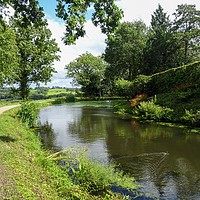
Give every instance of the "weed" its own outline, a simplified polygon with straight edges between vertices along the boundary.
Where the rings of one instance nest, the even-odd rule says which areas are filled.
[[[20,109],[17,114],[18,118],[29,127],[33,127],[35,125],[37,117],[38,117],[38,110],[35,103],[31,102],[23,102],[21,105]]]
[[[135,190],[137,187],[134,181],[134,179],[124,175],[121,171],[116,171],[116,167],[113,165],[106,166],[88,158],[88,152],[86,149],[78,147],[71,148],[65,149],[48,157],[52,160],[54,160],[62,166],[62,167],[71,178],[75,184],[79,185],[85,189],[92,195],[98,196],[99,195],[105,197],[109,195],[114,196],[114,194],[111,189],[113,186],[117,186],[125,188],[128,190]]]

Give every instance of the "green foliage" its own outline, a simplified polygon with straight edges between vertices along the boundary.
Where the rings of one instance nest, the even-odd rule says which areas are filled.
[[[75,102],[76,100],[76,98],[74,94],[69,94],[71,93],[67,94],[66,93],[65,97],[55,99],[52,103],[53,104],[62,104],[71,102]]]
[[[134,108],[133,110],[133,114],[142,119],[148,120],[161,121],[169,121],[171,118],[173,111],[173,110],[169,108],[165,108],[155,104],[155,98],[154,100],[148,101],[144,101],[139,104],[138,107]]]
[[[131,81],[136,75],[141,74],[150,75],[191,62],[199,60],[199,38],[200,32],[199,26],[200,12],[197,10],[195,5],[179,5],[175,13],[175,19],[173,22],[169,20],[169,16],[166,14],[160,4],[152,16],[151,25],[147,33],[146,28],[140,22],[128,23],[123,23],[114,35],[114,38],[106,41],[107,45],[105,52],[105,59],[110,65],[106,73],[109,78],[123,78]]]
[[[80,37],[83,37],[86,33],[84,29],[84,25],[86,21],[86,16],[87,10],[91,7],[89,6],[94,6],[94,11],[92,15],[92,21],[95,26],[100,26],[102,32],[108,35],[112,35],[115,31],[119,23],[119,21],[122,17],[122,10],[117,7],[114,1],[115,0],[107,0],[109,1],[101,0],[95,1],[91,0],[85,1],[76,0],[70,1],[60,0],[56,0],[58,1],[57,10],[56,8],[57,14],[57,16],[65,21],[66,29],[65,35],[63,38],[65,44],[67,45],[74,44],[76,40]]]
[[[3,9],[6,8],[12,7],[12,8],[14,12],[14,17],[16,17],[22,19],[22,22],[19,21],[18,23],[22,25],[21,26],[25,27],[28,25],[35,24],[38,26],[46,24],[46,22],[47,21],[43,20],[45,15],[43,11],[43,8],[39,7],[38,2],[37,0],[14,0],[0,0],[0,20],[2,20],[4,15],[11,18],[10,12]]]
[[[190,110],[185,110],[185,113],[183,117],[181,118],[183,122],[187,124],[192,126],[196,126],[200,127],[200,112],[199,110],[195,112],[192,110],[188,111]]]
[[[112,108],[114,111],[116,113],[122,116],[123,117],[127,116],[127,114],[132,114],[132,109],[130,105],[130,102],[126,100],[122,101],[124,100],[119,100],[121,101],[117,101],[113,103]]]
[[[124,81],[120,81],[116,82],[119,92],[121,89],[121,94],[125,96],[133,97],[138,94],[145,93],[149,95],[147,96],[151,96],[162,93],[169,92],[169,91],[174,92],[187,91],[188,92],[184,94],[189,96],[190,92],[187,90],[189,89],[193,89],[197,92],[199,91],[200,79],[200,62],[199,61],[186,65],[170,69],[154,74],[150,76],[140,75],[135,79],[131,82]]]
[[[140,75],[136,77],[137,78],[133,80],[131,88],[132,88],[132,93],[133,95],[131,96],[134,96],[138,94],[147,93],[148,93],[147,91],[149,90],[148,85],[148,84],[151,80],[151,76],[141,75]]]
[[[124,175],[120,171],[116,171],[115,166],[109,165],[111,166],[105,166],[97,162],[93,161],[88,158],[88,153],[85,149],[78,147],[68,148],[49,156],[50,159],[61,163],[62,167],[69,175],[72,179],[74,183],[79,185],[87,190],[90,194],[95,195],[99,195],[106,196],[109,194],[113,196],[111,189],[114,186],[120,186],[127,189],[131,190],[135,190],[137,187],[134,181],[134,179]]]
[[[130,99],[137,95],[138,94],[144,93],[148,93],[148,85],[151,80],[151,76],[139,75],[132,81],[133,82],[122,79],[118,79],[120,80],[115,81],[115,85],[117,92],[118,95],[121,96],[125,97],[129,99]]]
[[[132,82],[127,80],[121,79],[117,79],[119,80],[115,81],[115,84],[117,95],[125,97],[129,99],[131,98],[133,94],[132,95],[131,85],[132,87]]]
[[[18,66],[18,56],[19,54],[15,39],[15,35],[11,28],[9,28],[6,24],[2,24],[0,20],[0,87],[6,81],[10,78],[11,79],[16,76],[13,70],[14,68]]]
[[[67,77],[72,78],[74,84],[82,85],[82,89],[86,96],[90,96],[99,97],[102,95],[102,87],[103,81],[105,74],[106,64],[104,60],[100,57],[96,57],[94,56],[90,53],[85,53],[80,56],[75,60],[66,65],[67,73]]]
[[[20,16],[16,15],[11,21],[11,25],[16,35],[16,43],[18,47],[20,55],[19,66],[14,69],[14,72],[17,76],[9,82],[20,86],[14,91],[18,92],[23,100],[27,100],[29,96],[30,90],[29,86],[33,83],[37,84],[41,82],[47,83],[51,79],[52,74],[56,70],[51,66],[55,60],[59,60],[59,56],[56,54],[59,50],[58,46],[55,40],[51,38],[52,35],[50,30],[48,28],[46,23],[42,24],[36,22],[30,24],[20,17]]]
[[[133,22],[125,22],[121,24],[119,28],[114,34],[114,38],[112,39],[107,39],[106,43],[107,45],[104,55],[106,61],[110,64],[107,69],[106,75],[107,79],[109,79],[114,80],[119,78],[122,79],[122,78],[131,81],[136,77],[143,66],[143,50],[145,46],[146,38],[147,27],[146,26],[142,21],[137,21]]]
[[[151,75],[152,78],[147,87],[148,87],[149,91],[151,94],[160,93],[168,91],[178,90],[182,90],[190,88],[198,88],[200,84],[200,63],[199,61],[193,63],[175,68],[170,69],[156,74]]]
[[[76,100],[75,95],[73,94],[67,94],[65,98],[65,101],[68,102],[75,102]]]
[[[178,54],[179,46],[173,32],[171,27],[172,27],[169,17],[163,10],[163,9],[159,3],[158,7],[152,15],[151,24],[148,34],[148,39],[145,47],[144,54],[144,60],[145,64],[143,68],[141,69],[141,73],[146,75],[150,75],[170,68],[179,66],[180,60],[179,62]]]
[[[196,5],[186,4],[180,4],[182,5],[178,5],[178,6],[175,13],[174,14],[175,18],[173,24],[173,29],[176,34],[177,39],[178,37],[179,43],[181,48],[180,49],[183,56],[182,57],[182,63],[186,64],[190,62],[192,62],[199,59],[200,45],[199,39],[200,35],[200,10],[196,10]]]
[[[36,120],[38,116],[38,110],[36,104],[32,102],[23,102],[21,105],[20,109],[17,114],[18,118],[29,127],[33,127],[36,123]]]

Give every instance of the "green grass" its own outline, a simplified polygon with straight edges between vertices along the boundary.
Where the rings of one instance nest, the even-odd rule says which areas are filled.
[[[4,171],[1,175],[2,182],[7,183],[1,187],[0,194],[0,199],[68,199],[63,196],[67,194],[73,196],[73,190],[77,190],[79,188],[74,187],[69,177],[51,161],[47,159],[47,153],[41,149],[39,138],[31,131],[25,128],[18,120],[15,116],[15,111],[9,111],[9,112],[0,116],[0,152],[2,152],[0,155],[1,165],[0,163],[1,172]],[[83,193],[80,189],[79,193]]]
[[[71,199],[69,200],[78,199],[88,200],[91,199],[124,199],[121,195],[112,193],[109,189],[102,194],[98,193],[94,194],[91,191],[92,187],[88,188],[88,185],[92,186],[93,182],[104,188],[105,183],[108,184],[108,179],[104,179],[108,174],[112,178],[110,174],[110,169],[106,172],[105,168],[95,164],[85,158],[84,163],[84,171],[79,172],[81,176],[77,176],[77,180],[74,180],[66,170],[64,170],[53,160],[48,156],[53,153],[43,149],[39,138],[33,129],[29,129],[23,124],[19,120],[16,116],[17,110],[20,108],[15,108],[0,115],[0,161],[0,199],[12,200],[25,199],[38,200],[43,199],[54,200]],[[122,186],[130,185],[130,188],[136,188],[132,178],[116,176],[112,177],[119,181]],[[43,102],[39,107],[49,105],[49,102]],[[84,186],[85,178],[87,178],[88,184]],[[89,175],[93,173],[93,176]]]
[[[47,94],[48,96],[62,94],[67,94],[70,92],[65,89],[49,89]]]

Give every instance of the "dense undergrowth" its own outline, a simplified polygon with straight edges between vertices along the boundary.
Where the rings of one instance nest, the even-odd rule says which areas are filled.
[[[131,102],[127,101],[121,102],[114,106],[115,111],[122,115],[129,114],[133,118],[137,118],[141,120],[152,120],[158,122],[167,122],[180,124],[185,125],[191,127],[200,127],[200,94],[195,93],[195,95],[190,92],[184,93],[183,92],[179,93],[168,92],[168,93],[159,94],[151,98],[144,101],[139,102],[133,106]],[[132,101],[138,98],[137,95]]]
[[[121,95],[125,97],[132,102],[126,102],[115,106],[116,110],[120,113],[128,113],[132,115],[132,117],[137,117],[143,120],[152,120],[157,121],[179,123],[194,127],[199,127],[200,125],[200,81],[200,62],[198,61],[193,63],[164,71],[148,76],[143,75],[139,75],[136,79],[131,82],[124,80],[118,80],[116,83],[118,89]]]
[[[115,172],[115,166],[104,166],[89,160],[82,150],[78,152],[72,148],[52,155],[52,153],[43,149],[39,138],[33,129],[31,129],[27,126],[33,126],[33,124],[26,123],[26,121],[20,122],[17,116],[17,109],[15,109],[7,112],[0,116],[0,161],[0,185],[2,186],[0,192],[0,199],[83,199],[124,199],[125,197],[118,193],[112,193],[112,187],[115,186],[123,187],[132,191],[137,188],[133,178],[126,177],[120,172]],[[25,115],[20,115],[18,110],[18,116],[25,116],[30,105],[33,109],[33,104],[21,106],[25,111]]]

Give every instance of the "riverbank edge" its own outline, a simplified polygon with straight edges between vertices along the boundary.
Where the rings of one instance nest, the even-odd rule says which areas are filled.
[[[78,186],[73,184],[71,180],[66,173],[59,168],[54,162],[48,159],[48,157],[52,152],[43,149],[39,137],[36,135],[34,130],[28,128],[17,119],[16,114],[18,108],[16,108],[5,112],[5,113],[0,116],[0,152],[2,152],[0,155],[1,162],[0,167],[0,199],[64,199],[106,199],[99,196],[95,196],[88,194],[88,192]],[[39,109],[52,105],[49,102],[47,103],[43,103],[39,105]],[[117,199],[122,199],[119,194],[114,196],[111,195],[108,199]]]
[[[5,113],[0,116],[0,128],[1,126],[0,135],[0,161],[1,159],[0,168],[0,199],[47,199],[51,200],[64,199],[85,199],[90,198],[90,195],[77,186],[73,184],[69,177],[52,161],[48,159],[49,152],[44,150],[38,137],[33,130],[29,129],[19,122],[18,118],[15,117],[17,108],[5,112]]]

